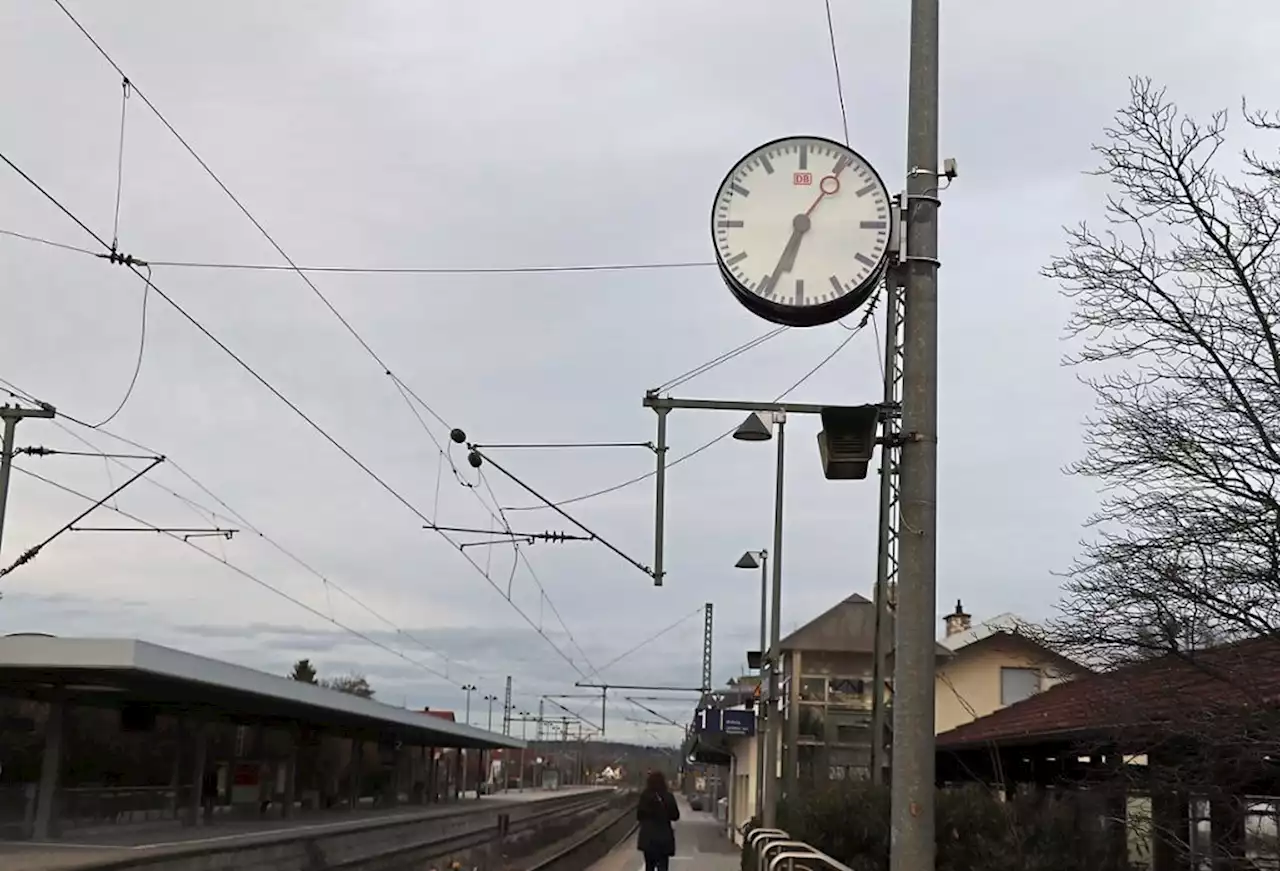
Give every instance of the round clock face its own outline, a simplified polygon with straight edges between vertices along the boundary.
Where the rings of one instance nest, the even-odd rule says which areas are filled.
[[[718,266],[728,287],[745,307],[767,320],[793,326],[811,326],[830,323],[852,312],[869,298],[888,263],[891,213],[889,192],[878,174],[860,155],[838,142],[816,137],[789,137],[762,145],[740,160],[727,175],[718,190],[712,212],[712,232]]]

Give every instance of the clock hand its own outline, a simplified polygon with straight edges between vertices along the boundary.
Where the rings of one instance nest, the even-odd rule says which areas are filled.
[[[805,213],[806,216],[810,215],[816,208],[822,200],[828,196],[838,193],[840,186],[839,176],[845,166],[841,166],[839,170],[832,175],[824,177],[820,183],[820,193]]]
[[[781,255],[776,267],[761,286],[760,293],[766,295],[772,293],[782,274],[790,272],[793,268],[803,235],[811,228],[811,222],[807,214],[797,214],[793,220],[793,228],[792,233]]]

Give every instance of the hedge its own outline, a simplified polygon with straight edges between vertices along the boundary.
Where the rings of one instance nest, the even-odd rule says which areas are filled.
[[[1105,829],[1095,811],[1074,792],[1051,797],[1022,797],[1002,803],[991,790],[975,786],[936,792],[936,871],[1130,871],[1132,866],[1122,857],[1113,856]],[[848,780],[779,804],[779,828],[857,871],[887,871],[889,865],[890,805],[888,788]],[[758,871],[755,856],[744,846],[741,871]],[[759,827],[754,819],[745,830]]]

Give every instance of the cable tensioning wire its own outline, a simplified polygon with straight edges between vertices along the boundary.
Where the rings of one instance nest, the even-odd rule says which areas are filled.
[[[288,398],[156,284],[152,281],[151,289],[193,326],[312,428],[425,524],[433,522],[403,495],[369,467]],[[105,241],[64,205],[4,154],[0,152],[0,160],[9,166],[104,248],[110,250]],[[478,563],[448,534],[434,530],[460,553],[484,579],[501,594],[501,589]],[[542,635],[571,667],[582,674],[572,659],[547,638],[522,609],[507,599],[512,608],[532,627]],[[440,419],[411,389],[410,393],[425,408]],[[125,263],[127,267],[141,278],[142,274],[133,264]]]

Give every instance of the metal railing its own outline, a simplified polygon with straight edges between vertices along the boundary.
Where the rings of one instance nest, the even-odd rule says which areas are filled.
[[[744,871],[825,871],[853,871],[849,867],[806,843],[792,839],[786,831],[774,828],[750,828],[749,824],[742,829],[744,836]]]

